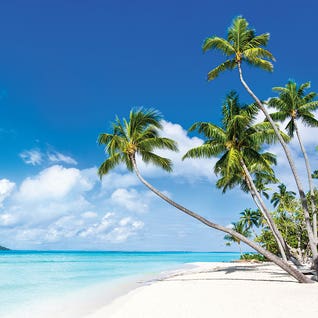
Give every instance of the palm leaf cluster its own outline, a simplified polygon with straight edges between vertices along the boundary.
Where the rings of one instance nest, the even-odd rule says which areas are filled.
[[[268,106],[276,109],[277,111],[271,114],[271,116],[274,120],[282,122],[289,120],[285,128],[287,131],[289,136],[293,138],[295,131],[296,127],[295,126],[297,118],[305,125],[311,127],[318,127],[318,121],[312,112],[318,108],[318,101],[313,100],[316,98],[317,94],[313,92],[306,93],[306,89],[310,87],[310,83],[308,82],[302,84],[298,87],[295,81],[290,80],[284,87],[275,87],[272,89],[280,95],[277,97],[271,98],[268,102]]]
[[[254,29],[250,28],[248,22],[242,17],[238,16],[233,21],[228,30],[226,39],[216,36],[209,37],[204,41],[203,48],[204,52],[215,49],[221,51],[228,59],[224,62],[210,71],[208,74],[208,80],[214,80],[222,71],[231,70],[237,67],[237,65],[243,62],[263,69],[269,71],[273,71],[273,66],[271,62],[275,60],[272,54],[264,48],[267,44],[269,39],[269,33],[265,33],[257,36]]]
[[[222,127],[208,122],[198,122],[190,127],[190,131],[196,130],[200,133],[204,134],[206,140],[201,146],[191,149],[185,154],[183,158],[204,158],[219,157],[214,168],[214,172],[221,177],[217,182],[217,186],[225,192],[228,188],[232,188],[237,185],[241,185],[243,189],[247,188],[242,167],[242,159],[248,167],[251,173],[259,173],[259,178],[261,178],[262,170],[264,179],[267,172],[267,179],[274,179],[274,173],[270,165],[277,163],[274,155],[270,153],[261,151],[263,143],[273,143],[276,139],[275,134],[271,126],[266,122],[258,123],[254,124],[258,109],[254,104],[248,105],[240,105],[237,92],[230,92],[226,98],[222,110],[223,116]]]
[[[176,143],[171,139],[159,136],[159,131],[162,127],[161,120],[161,115],[158,111],[151,109],[145,110],[141,108],[130,112],[129,120],[124,119],[121,122],[117,116],[112,126],[112,133],[103,133],[99,135],[98,142],[105,145],[105,152],[109,157],[103,162],[99,168],[98,173],[100,176],[104,175],[121,163],[125,164],[129,171],[133,171],[133,164],[132,159],[135,159],[136,154],[140,155],[143,161],[147,163],[151,163],[167,171],[172,171],[172,164],[171,160],[160,156],[154,153],[154,149],[166,149],[176,151],[177,147]]]
[[[231,225],[232,229],[238,233],[239,233],[248,238],[249,237],[251,236],[251,232],[243,223],[239,221],[240,222],[232,222]],[[224,236],[224,239],[230,243],[227,243],[227,246],[228,245],[232,244],[229,242],[234,242],[240,245],[241,241],[240,239],[228,234]]]

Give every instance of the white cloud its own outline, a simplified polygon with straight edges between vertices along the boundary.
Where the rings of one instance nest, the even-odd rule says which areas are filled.
[[[103,176],[102,181],[102,185],[103,189],[108,190],[112,190],[117,188],[121,188],[125,187],[126,188],[138,185],[140,184],[140,182],[137,178],[134,173],[129,173],[131,172],[125,173],[121,173],[118,171],[120,169],[116,169],[118,170],[116,172],[111,172],[106,175]]]
[[[170,138],[176,141],[178,146],[179,152],[174,152],[167,150],[162,150],[154,151],[158,154],[173,161],[173,172],[170,174],[165,173],[160,169],[150,164],[148,165],[142,162],[140,158],[136,158],[142,174],[148,177],[159,177],[166,176],[177,177],[188,182],[195,182],[201,179],[211,181],[216,179],[213,170],[214,165],[217,160],[216,158],[206,159],[188,159],[182,160],[182,156],[190,149],[202,145],[204,141],[197,137],[189,137],[187,131],[180,125],[165,121],[162,121],[163,131],[162,129],[161,135],[165,137]]]
[[[56,199],[60,199],[64,197],[70,193],[74,188],[83,190],[84,191],[88,191],[92,189],[93,185],[91,182],[82,176],[80,170],[73,168],[68,169],[58,165],[56,165],[49,168],[42,170],[38,176],[32,178],[30,177],[23,181],[21,185],[18,193],[18,197],[22,200],[26,200],[28,201],[33,200]]]
[[[77,165],[77,161],[73,158],[69,156],[63,154],[57,151],[49,151],[46,153],[43,152],[38,149],[29,149],[31,150],[26,150],[20,153],[19,155],[26,164],[30,164],[34,166],[36,165],[40,165],[43,163],[52,163],[50,164],[65,163],[71,165]]]
[[[17,220],[16,216],[11,214],[5,213],[4,214],[0,214],[0,226],[10,226],[16,224]]]
[[[50,162],[55,163],[64,163],[72,165],[77,165],[77,161],[71,157],[69,156],[67,156],[59,152],[55,151],[53,152],[49,152],[48,151],[47,156]]]
[[[84,238],[92,237],[96,237],[104,241],[108,241],[114,243],[120,243],[125,241],[129,237],[136,234],[138,230],[142,229],[144,225],[143,221],[136,220],[130,217],[126,217],[122,219],[116,220],[116,214],[109,212],[103,217],[99,223],[94,224],[82,231],[79,235]]]
[[[129,211],[137,212],[141,213],[149,211],[148,210],[148,206],[147,202],[149,201],[149,195],[142,195],[134,189],[130,189],[120,188],[114,191],[111,195],[111,202],[114,204],[124,208]]]
[[[0,207],[1,209],[4,200],[10,195],[13,190],[16,184],[6,179],[0,179]]]
[[[68,168],[58,165],[54,165],[33,176],[27,178],[17,187],[11,182],[5,179],[0,180],[0,195],[4,204],[0,212],[0,222],[1,232],[10,239],[11,244],[28,244],[28,246],[39,246],[45,244],[57,244],[61,242],[69,241],[76,245],[88,238],[94,242],[101,242],[122,243],[129,237],[136,234],[143,227],[143,221],[128,216],[133,209],[137,212],[146,212],[151,197],[145,193],[146,203],[142,202],[142,198],[135,189],[115,189],[111,197],[111,193],[105,194],[105,190],[98,180],[95,167],[81,170],[74,168]],[[111,205],[113,212],[104,212],[107,205]]]
[[[112,242],[116,243],[120,243],[127,240],[127,238],[131,236],[136,234],[137,231],[143,228],[144,224],[142,221],[137,221],[131,218],[127,218],[120,220],[120,221],[118,225],[120,226],[115,227],[110,234],[110,238]]]
[[[32,150],[26,150],[19,154],[19,155],[26,164],[30,164],[34,166],[36,165],[40,165],[43,161],[43,155],[39,150],[35,149],[30,149]]]
[[[88,211],[83,213],[82,212],[81,217],[85,219],[90,219],[95,218],[99,215],[97,213],[90,211]]]

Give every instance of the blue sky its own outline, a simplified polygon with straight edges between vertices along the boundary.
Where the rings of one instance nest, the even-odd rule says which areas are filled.
[[[243,102],[251,102],[241,86],[236,72],[224,74],[211,84],[206,81],[206,73],[223,59],[216,53],[202,54],[201,45],[206,37],[214,35],[224,36],[234,16],[242,14],[259,33],[270,32],[271,38],[268,48],[276,56],[275,72],[271,74],[245,67],[246,78],[261,99],[269,98],[272,86],[283,86],[290,77],[300,83],[310,80],[314,91],[318,91],[316,54],[317,50],[316,17],[318,6],[314,1],[269,1],[261,5],[254,1],[124,1],[17,1],[13,0],[0,3],[1,48],[0,53],[0,129],[1,156],[0,161],[0,243],[14,248],[49,249],[212,250],[226,250],[222,234],[208,229],[176,211],[157,199],[139,184],[133,176],[120,169],[100,183],[96,175],[96,168],[104,159],[103,149],[96,144],[98,134],[107,130],[115,115],[127,116],[132,106],[153,107],[161,111],[165,118],[164,132],[178,141],[181,149],[181,154],[168,154],[175,161],[175,172],[170,176],[150,167],[142,166],[142,170],[148,179],[181,203],[217,222],[226,225],[235,220],[242,209],[253,206],[248,196],[235,190],[223,196],[214,186],[213,161],[180,163],[182,152],[200,143],[199,136],[189,135],[185,132],[193,122],[203,120],[220,121],[220,104],[228,90],[237,89]],[[313,132],[307,129],[304,133],[314,169],[318,166],[314,146],[318,143]],[[293,187],[279,147],[273,147],[280,160],[279,170],[283,181]],[[297,147],[292,144],[299,170],[303,170]]]

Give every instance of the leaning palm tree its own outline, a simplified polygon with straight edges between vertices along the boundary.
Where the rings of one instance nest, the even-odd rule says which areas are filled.
[[[263,113],[272,126],[279,141],[285,153],[293,174],[297,186],[303,209],[304,216],[309,239],[310,247],[313,255],[313,259],[318,261],[318,254],[316,241],[312,229],[306,196],[290,151],[273,120],[265,107],[261,101],[255,94],[243,78],[242,63],[246,63],[252,66],[258,67],[267,71],[273,71],[273,66],[271,62],[275,60],[272,54],[264,48],[267,44],[269,39],[269,33],[265,33],[257,36],[254,29],[250,28],[248,22],[241,15],[234,19],[232,24],[228,30],[226,39],[220,37],[214,36],[206,39],[203,45],[203,52],[216,49],[220,51],[227,57],[226,61],[213,69],[208,74],[208,80],[213,80],[221,73],[227,70],[232,70],[237,68],[239,72],[239,77],[242,84],[247,91],[254,100],[259,108]]]
[[[317,239],[317,219],[316,208],[314,200],[314,189],[312,177],[312,173],[308,157],[301,137],[297,121],[300,120],[305,125],[311,127],[318,127],[318,121],[312,112],[318,109],[318,101],[313,100],[318,95],[314,92],[305,93],[306,89],[310,88],[310,82],[303,83],[298,87],[295,81],[290,80],[284,87],[274,87],[273,90],[278,92],[279,96],[272,98],[268,101],[268,106],[271,107],[276,108],[277,112],[270,114],[273,119],[282,122],[288,120],[286,127],[286,129],[290,137],[294,137],[295,132],[305,161],[310,192],[310,199],[313,216],[313,230],[316,241]]]
[[[236,185],[244,182],[247,186],[256,204],[262,212],[276,240],[283,259],[287,260],[286,253],[289,254],[287,246],[272,217],[255,185],[251,175],[251,168],[255,171],[266,171],[273,174],[271,164],[276,163],[276,159],[272,154],[260,152],[263,142],[270,143],[275,141],[276,137],[269,124],[265,122],[254,124],[255,118],[258,112],[257,108],[254,104],[242,107],[239,103],[237,94],[233,90],[227,96],[222,108],[223,118],[223,128],[211,123],[203,122],[199,122],[194,124],[190,127],[190,131],[196,130],[200,133],[204,134],[207,140],[204,144],[188,151],[183,158],[202,158],[221,157],[216,163],[214,169],[215,173],[222,176],[217,182],[217,187],[223,187],[223,193],[228,188],[232,188]]]
[[[249,238],[251,237],[251,233],[249,229],[249,228],[246,227],[244,223],[239,221],[239,222],[234,223],[233,221],[231,224],[233,230],[247,238]],[[241,244],[241,240],[231,235],[228,234],[224,236],[224,238],[227,242],[226,244],[227,246],[231,246],[231,243],[234,242],[238,244],[240,251],[241,256],[243,255],[242,250]]]
[[[278,257],[247,238],[231,229],[225,227],[212,222],[192,211],[175,202],[154,187],[147,181],[142,176],[139,171],[136,160],[138,154],[145,162],[152,163],[167,171],[172,171],[172,164],[169,159],[161,157],[154,153],[154,149],[162,149],[177,150],[175,142],[169,138],[160,137],[158,131],[161,127],[161,116],[156,110],[131,110],[129,121],[125,120],[121,121],[117,118],[112,127],[112,133],[104,133],[100,134],[98,140],[100,144],[104,144],[107,158],[101,165],[98,170],[100,177],[106,174],[120,164],[124,164],[129,171],[134,171],[139,180],[149,189],[165,201],[179,210],[208,226],[234,236],[242,241],[272,261],[299,281],[305,283],[311,283],[312,281],[300,272]]]

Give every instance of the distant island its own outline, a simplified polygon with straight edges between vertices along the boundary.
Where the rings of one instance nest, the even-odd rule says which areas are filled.
[[[10,250],[8,248],[1,246],[0,247],[0,251],[3,250]]]

